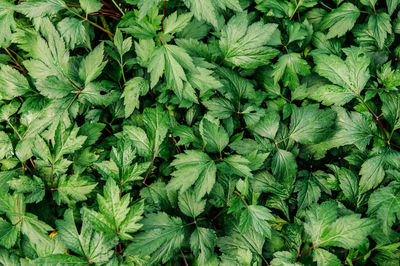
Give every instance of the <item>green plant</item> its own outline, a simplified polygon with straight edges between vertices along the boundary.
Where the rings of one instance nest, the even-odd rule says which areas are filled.
[[[22,1],[0,0],[0,265],[153,265],[400,265],[400,105],[399,34],[398,0],[375,1],[259,0],[79,0],[30,0]]]

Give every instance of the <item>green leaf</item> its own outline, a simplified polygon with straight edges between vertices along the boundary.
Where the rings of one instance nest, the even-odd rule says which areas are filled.
[[[391,184],[391,185],[379,189],[373,192],[370,197],[368,203],[368,214],[376,213],[377,218],[380,220],[382,227],[384,233],[389,234],[391,228],[396,221],[396,216],[398,221],[400,218],[400,192],[398,186]]]
[[[276,85],[280,79],[282,79],[284,86],[288,86],[292,91],[299,87],[300,83],[298,75],[306,76],[311,74],[310,67],[305,60],[301,58],[300,54],[296,53],[290,53],[281,56],[278,61],[274,66],[274,69],[272,73]]]
[[[189,191],[186,191],[186,192],[179,195],[178,200],[178,204],[181,211],[186,215],[190,217],[195,218],[204,211],[205,206],[206,202],[205,200],[196,201],[194,194]]]
[[[17,240],[18,235],[18,231],[17,227],[0,218],[0,244],[8,249],[9,249],[13,246],[14,246]]]
[[[355,248],[360,245],[367,241],[366,237],[372,233],[377,224],[375,220],[367,218],[363,218],[361,219],[359,214],[353,214],[338,218],[335,222],[331,224],[329,228],[325,233],[323,237],[321,246],[336,246],[344,248]]]
[[[194,193],[196,200],[200,200],[204,195],[210,193],[214,185],[216,178],[216,167],[214,161],[206,154],[200,151],[192,150],[187,150],[183,153],[176,155],[176,159],[170,164],[177,168],[172,174],[173,177],[167,186],[167,189],[172,190],[179,190],[181,194],[194,185]]]
[[[135,236],[132,242],[129,244],[124,253],[127,255],[138,255],[143,256],[150,255],[150,259],[149,263],[154,264],[158,262],[166,263],[175,253],[183,244],[185,236],[184,226],[181,219],[177,217],[167,215],[166,213],[161,212],[154,214],[150,214],[142,221],[143,225],[142,232]]]
[[[15,6],[10,2],[5,0],[1,0],[0,3],[0,46],[1,48],[5,48],[9,46],[11,41],[12,30],[14,30],[16,26],[16,24],[14,20],[14,14]]]
[[[58,231],[63,242],[68,248],[85,259],[85,263],[101,263],[108,262],[113,254],[112,248],[116,245],[118,238],[106,239],[102,233],[99,233],[93,230],[87,216],[84,214],[82,218],[82,225],[80,235],[75,223],[75,219],[72,210],[68,209],[64,215],[64,220],[57,220],[56,223]]]
[[[211,257],[214,252],[214,248],[216,243],[217,237],[215,232],[211,229],[200,227],[196,227],[196,228],[191,235],[190,240],[190,245],[191,249],[197,258],[200,263],[206,263],[210,257]]]
[[[306,178],[304,178],[297,181],[296,184],[294,192],[298,192],[297,197],[298,210],[301,210],[306,208],[312,204],[318,202],[319,199],[321,195],[321,190],[318,183],[317,182],[314,178],[310,177]]]
[[[218,164],[218,169],[225,173],[230,175],[233,174],[243,177],[252,177],[252,175],[251,170],[249,166],[251,165],[250,161],[244,157],[239,155],[232,155],[228,157],[223,159],[223,162]]]
[[[142,156],[147,156],[147,157],[151,155],[151,150],[150,142],[145,131],[141,128],[133,126],[125,126],[123,131],[132,142],[137,150],[138,154]]]
[[[369,190],[378,186],[382,181],[385,175],[384,167],[385,157],[385,153],[381,154],[379,154],[366,160],[361,166],[360,173],[361,177],[359,186],[361,194]]]
[[[359,47],[350,47],[343,50],[347,56],[345,61],[335,55],[314,54],[314,61],[316,65],[315,70],[318,74],[328,79],[333,83],[358,94],[363,90],[370,77],[370,74],[368,69],[370,62],[368,55]]]
[[[120,198],[120,189],[112,178],[109,178],[104,188],[103,196],[98,194],[97,199],[100,212],[85,208],[85,211],[94,228],[106,234],[106,236],[118,237],[123,240],[131,239],[130,233],[134,233],[141,228],[141,225],[137,223],[142,219],[143,209],[143,201],[136,202],[135,204],[130,206],[130,196],[128,193]]]
[[[0,86],[3,88],[0,93],[0,99],[11,100],[16,97],[21,96],[33,90],[30,87],[28,82],[24,76],[16,70],[6,65],[0,65],[0,75],[2,78],[0,81]]]
[[[400,128],[400,101],[398,97],[392,94],[386,93],[381,93],[380,96],[382,103],[382,111],[385,118],[389,123],[392,128],[393,131],[399,128]]]
[[[91,49],[89,30],[88,25],[84,23],[84,21],[76,18],[70,17],[66,17],[57,24],[57,29],[60,33],[60,35],[64,37],[65,42],[70,49],[74,49],[81,45],[83,45]]]
[[[144,110],[142,119],[147,129],[147,133],[149,140],[150,145],[152,153],[159,154],[160,147],[165,138],[169,128],[170,124],[169,116],[167,112],[159,105],[157,105],[156,108],[147,108]]]
[[[1,106],[0,111],[0,121],[8,121],[12,115],[14,115],[18,110],[20,106],[20,104],[18,101],[14,100],[8,104]]]
[[[314,250],[314,261],[316,261],[318,266],[338,266],[342,265],[342,264],[338,257],[335,255],[323,249],[319,248]]]
[[[86,136],[78,136],[79,128],[75,126],[71,129],[67,129],[67,130],[63,128],[61,123],[60,123],[57,128],[55,134],[54,155],[54,162],[55,162],[61,159],[64,155],[73,153],[74,152],[82,147],[87,138]]]
[[[79,0],[81,7],[86,13],[87,14],[93,13],[98,11],[103,5],[100,1],[96,0]]]
[[[339,179],[340,185],[339,185],[345,196],[354,206],[358,206],[358,197],[359,191],[358,180],[358,176],[352,171],[348,169],[344,168],[340,168],[338,175]]]
[[[257,232],[268,238],[272,237],[271,236],[271,227],[268,221],[274,221],[275,219],[273,215],[271,214],[270,210],[263,206],[255,205],[250,205],[244,210],[240,216],[240,221],[239,226],[240,230],[243,234],[247,232],[249,228],[253,228]]]
[[[229,137],[226,131],[223,126],[222,126],[218,123],[211,122],[211,121],[207,119],[203,119],[200,123],[199,128],[200,134],[203,140],[203,146],[205,147],[206,151],[212,153],[217,152],[221,153],[224,149],[229,143]]]
[[[83,201],[87,200],[87,194],[91,193],[92,190],[96,187],[97,183],[92,182],[87,177],[75,174],[70,176],[62,175],[57,181],[57,189],[54,194],[56,203],[61,205],[61,202],[68,204],[75,203],[73,202]]]
[[[360,10],[355,6],[351,3],[345,2],[340,7],[325,15],[320,25],[321,29],[326,30],[324,29],[329,29],[327,36],[328,39],[335,37],[340,37],[350,30],[354,27],[356,21],[360,15]]]
[[[162,1],[160,0],[139,0],[137,4],[138,4],[139,10],[139,20],[142,20],[146,15],[153,7],[158,6],[158,4]]]
[[[4,159],[2,158],[7,157],[12,154],[13,154],[13,147],[11,141],[6,133],[2,131],[0,131],[0,159]]]
[[[114,39],[114,44],[116,47],[120,56],[121,57],[122,57],[127,53],[128,53],[132,46],[132,37],[129,37],[124,40],[123,37],[122,32],[118,29],[115,34]],[[122,59],[121,60],[122,62]]]
[[[27,176],[21,176],[17,179],[14,179],[9,181],[8,183],[11,188],[16,191],[20,193],[30,193],[27,195],[25,195],[25,203],[36,203],[41,202],[45,195],[45,186],[43,182],[39,177],[35,176],[34,175],[32,179]]]
[[[168,86],[181,93],[183,89],[184,81],[187,81],[185,70],[190,71],[196,72],[192,59],[186,52],[184,49],[175,45],[165,45],[158,48],[154,51],[153,55],[150,59],[149,65],[149,69],[148,69],[151,74],[151,87],[154,87],[159,80],[165,70],[165,75]]]
[[[250,127],[252,131],[263,137],[269,138],[270,139],[274,139],[277,132],[279,128],[280,122],[280,117],[278,113],[274,111],[273,111],[268,112],[267,110],[267,113],[259,122],[254,125]]]
[[[55,254],[47,256],[44,257],[40,257],[32,261],[32,264],[41,265],[72,265],[70,264],[77,265],[87,265],[88,262],[85,259],[66,254]]]
[[[324,110],[320,110],[318,103],[313,105],[309,105],[305,107],[295,108],[292,114],[291,119],[289,134],[290,138],[298,142],[304,144],[308,144],[317,143],[327,138],[327,137],[331,131],[331,126],[334,124],[335,114],[333,111],[328,109]]]
[[[125,115],[126,119],[128,117],[132,114],[134,110],[139,108],[140,103],[139,102],[139,96],[143,96],[147,93],[149,88],[149,84],[148,81],[140,77],[136,77],[126,82],[124,85],[125,86],[124,91],[121,96],[122,97],[124,98],[125,111]]]
[[[248,14],[244,12],[238,14],[230,19],[226,26],[221,31],[221,37],[219,43],[221,49],[224,57],[224,60],[234,65],[247,69],[253,69],[268,64],[270,59],[274,58],[279,53],[276,49],[266,46],[269,42],[274,32],[277,28],[277,24],[264,24],[261,22],[257,22],[250,25]]]
[[[369,120],[359,113],[353,112],[348,112],[342,108],[336,108],[334,109],[337,113],[337,131],[334,137],[335,143],[338,143],[340,146],[353,144],[357,146],[359,149],[363,150],[369,143],[376,130],[376,126]]]
[[[221,24],[221,20],[220,16],[219,11],[217,7],[224,9],[227,7],[236,11],[241,11],[240,5],[237,0],[225,0],[221,1],[209,0],[184,0],[185,5],[187,6],[198,20],[203,20],[208,22],[212,24],[215,28],[219,29]]]
[[[386,13],[379,13],[377,14],[372,14],[369,18],[368,24],[368,28],[372,31],[374,37],[380,49],[384,48],[384,44],[387,37],[387,35],[392,33],[392,26],[390,22],[390,16]]]
[[[389,15],[391,16],[396,9],[400,2],[400,1],[396,0],[386,0],[386,3]]]
[[[297,172],[297,165],[295,157],[291,152],[285,150],[279,149],[278,149],[274,156],[272,160],[272,171],[275,176],[279,179],[285,180],[286,181],[284,182],[289,184],[293,182]]]
[[[172,13],[172,14],[165,18],[164,23],[164,29],[163,33],[166,34],[173,34],[182,31],[190,21],[191,20],[193,15],[190,13],[184,13],[178,16],[177,12]]]
[[[319,205],[315,205],[306,213],[306,222],[304,225],[305,230],[311,238],[312,243],[316,246],[326,247],[335,246],[345,248],[355,248],[361,245],[367,241],[367,236],[371,234],[376,225],[376,221],[369,218],[360,218],[360,214],[351,214],[339,217],[337,217],[338,213],[337,203],[327,201]]]
[[[97,78],[101,73],[105,66],[106,66],[107,62],[103,62],[104,56],[104,43],[100,43],[97,47],[82,60],[79,69],[79,76],[85,86],[89,84],[89,83]]]
[[[303,264],[296,262],[297,258],[296,254],[294,252],[284,251],[274,252],[274,259],[272,260],[270,265],[273,266],[280,266],[284,265],[297,266],[303,265]]]
[[[57,14],[60,10],[68,8],[65,2],[61,0],[27,0],[29,1],[25,1],[17,6],[16,10],[19,12],[23,13],[25,15],[30,18],[34,18],[47,16],[51,16]]]

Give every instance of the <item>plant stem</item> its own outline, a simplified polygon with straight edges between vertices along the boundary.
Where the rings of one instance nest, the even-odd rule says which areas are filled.
[[[300,254],[298,256],[296,260],[297,261],[303,256],[313,249],[318,247],[319,246],[318,244],[314,244],[314,245],[309,247],[309,248],[305,250]]]
[[[18,67],[26,76],[27,72],[19,63],[16,59],[10,52],[8,48],[4,48],[4,49],[13,61]]]
[[[114,0],[112,0],[113,3],[121,13],[122,15],[126,15],[125,14],[123,11]]]
[[[366,106],[369,111],[373,116],[377,122],[379,127],[381,130],[384,136],[385,141],[390,147],[390,141],[387,135],[384,127],[380,119],[381,118],[381,114],[380,116],[376,115],[376,114],[371,108],[365,101],[358,92],[359,91],[354,90],[355,93],[361,102]]]
[[[164,29],[164,24],[166,9],[166,0],[163,0],[163,15],[161,23],[161,30],[163,33]]]
[[[152,166],[153,166],[157,151],[155,150],[157,149],[154,149],[153,154],[153,156],[149,167],[145,177],[143,181],[142,182],[143,185],[147,185],[146,182],[147,179],[150,173]]]
[[[300,1],[298,4],[296,0],[296,2],[296,7],[294,11],[289,20],[292,20],[297,11],[299,7],[299,6]]]
[[[89,20],[85,17],[84,17],[72,10],[68,8],[67,10],[76,16],[80,18],[85,21],[86,21],[93,26],[106,33],[112,38],[114,37],[114,34],[109,31],[106,29],[102,27],[96,23]]]
[[[185,266],[189,266],[189,265],[183,252],[181,248],[180,251],[180,252],[184,262]]]
[[[55,213],[56,217],[57,215],[58,217],[57,212],[56,204],[54,198],[54,163],[52,163],[51,172],[50,183],[51,181],[51,194],[53,206]]]
[[[333,10],[333,8],[329,7],[329,6],[322,2],[319,3],[330,10]]]
[[[181,153],[180,147],[178,145],[176,139],[172,136],[174,135],[170,134],[168,136],[172,141],[174,144],[176,148],[176,150],[178,154]]]
[[[247,207],[248,205],[249,204],[245,201],[244,196],[245,195],[243,195],[239,192],[235,190],[234,193],[238,195]]]
[[[8,123],[15,133],[16,133],[20,140],[23,140],[23,136],[21,136],[17,130],[8,119],[7,121]],[[36,167],[31,157],[30,159],[29,159],[34,169],[36,169]],[[24,167],[26,163],[25,161],[24,165]]]

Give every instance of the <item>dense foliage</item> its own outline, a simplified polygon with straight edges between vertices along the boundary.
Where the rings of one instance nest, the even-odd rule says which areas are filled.
[[[103,0],[28,0],[24,1],[0,0],[0,264],[5,265],[186,265],[400,265],[400,74],[399,66],[400,0],[325,0]]]

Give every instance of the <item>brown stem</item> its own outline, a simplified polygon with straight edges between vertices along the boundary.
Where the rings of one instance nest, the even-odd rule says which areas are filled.
[[[166,9],[166,0],[163,0],[163,15],[161,23],[161,31],[164,31],[164,27],[163,23],[164,24]]]
[[[216,219],[225,211],[226,207],[224,207],[219,213],[212,218],[211,217],[210,222],[212,222]]]
[[[185,265],[185,266],[189,266],[189,265],[183,252],[181,248],[180,251],[180,252]]]
[[[172,136],[174,135],[170,134],[167,136],[171,139],[175,146],[176,147],[177,153],[181,153],[180,147],[178,145],[176,139]]]
[[[4,48],[4,49],[13,61],[18,67],[26,76],[27,72],[19,63],[16,59],[11,53],[8,48]]]
[[[382,114],[378,116],[365,101],[357,91],[354,91],[355,93],[363,104],[366,106],[369,111],[373,116],[377,122],[379,127],[381,130],[384,136],[385,141],[390,147],[390,141],[387,135],[384,127],[380,119],[382,115]]]
[[[314,245],[309,247],[309,248],[305,250],[300,254],[298,256],[296,260],[297,261],[303,256],[313,249],[317,248],[319,245],[320,244],[314,244]]]
[[[146,182],[147,179],[150,173],[152,166],[153,166],[157,151],[156,150],[155,148],[154,150],[152,160],[148,169],[145,177],[143,181],[142,182],[143,185],[147,185]]]

